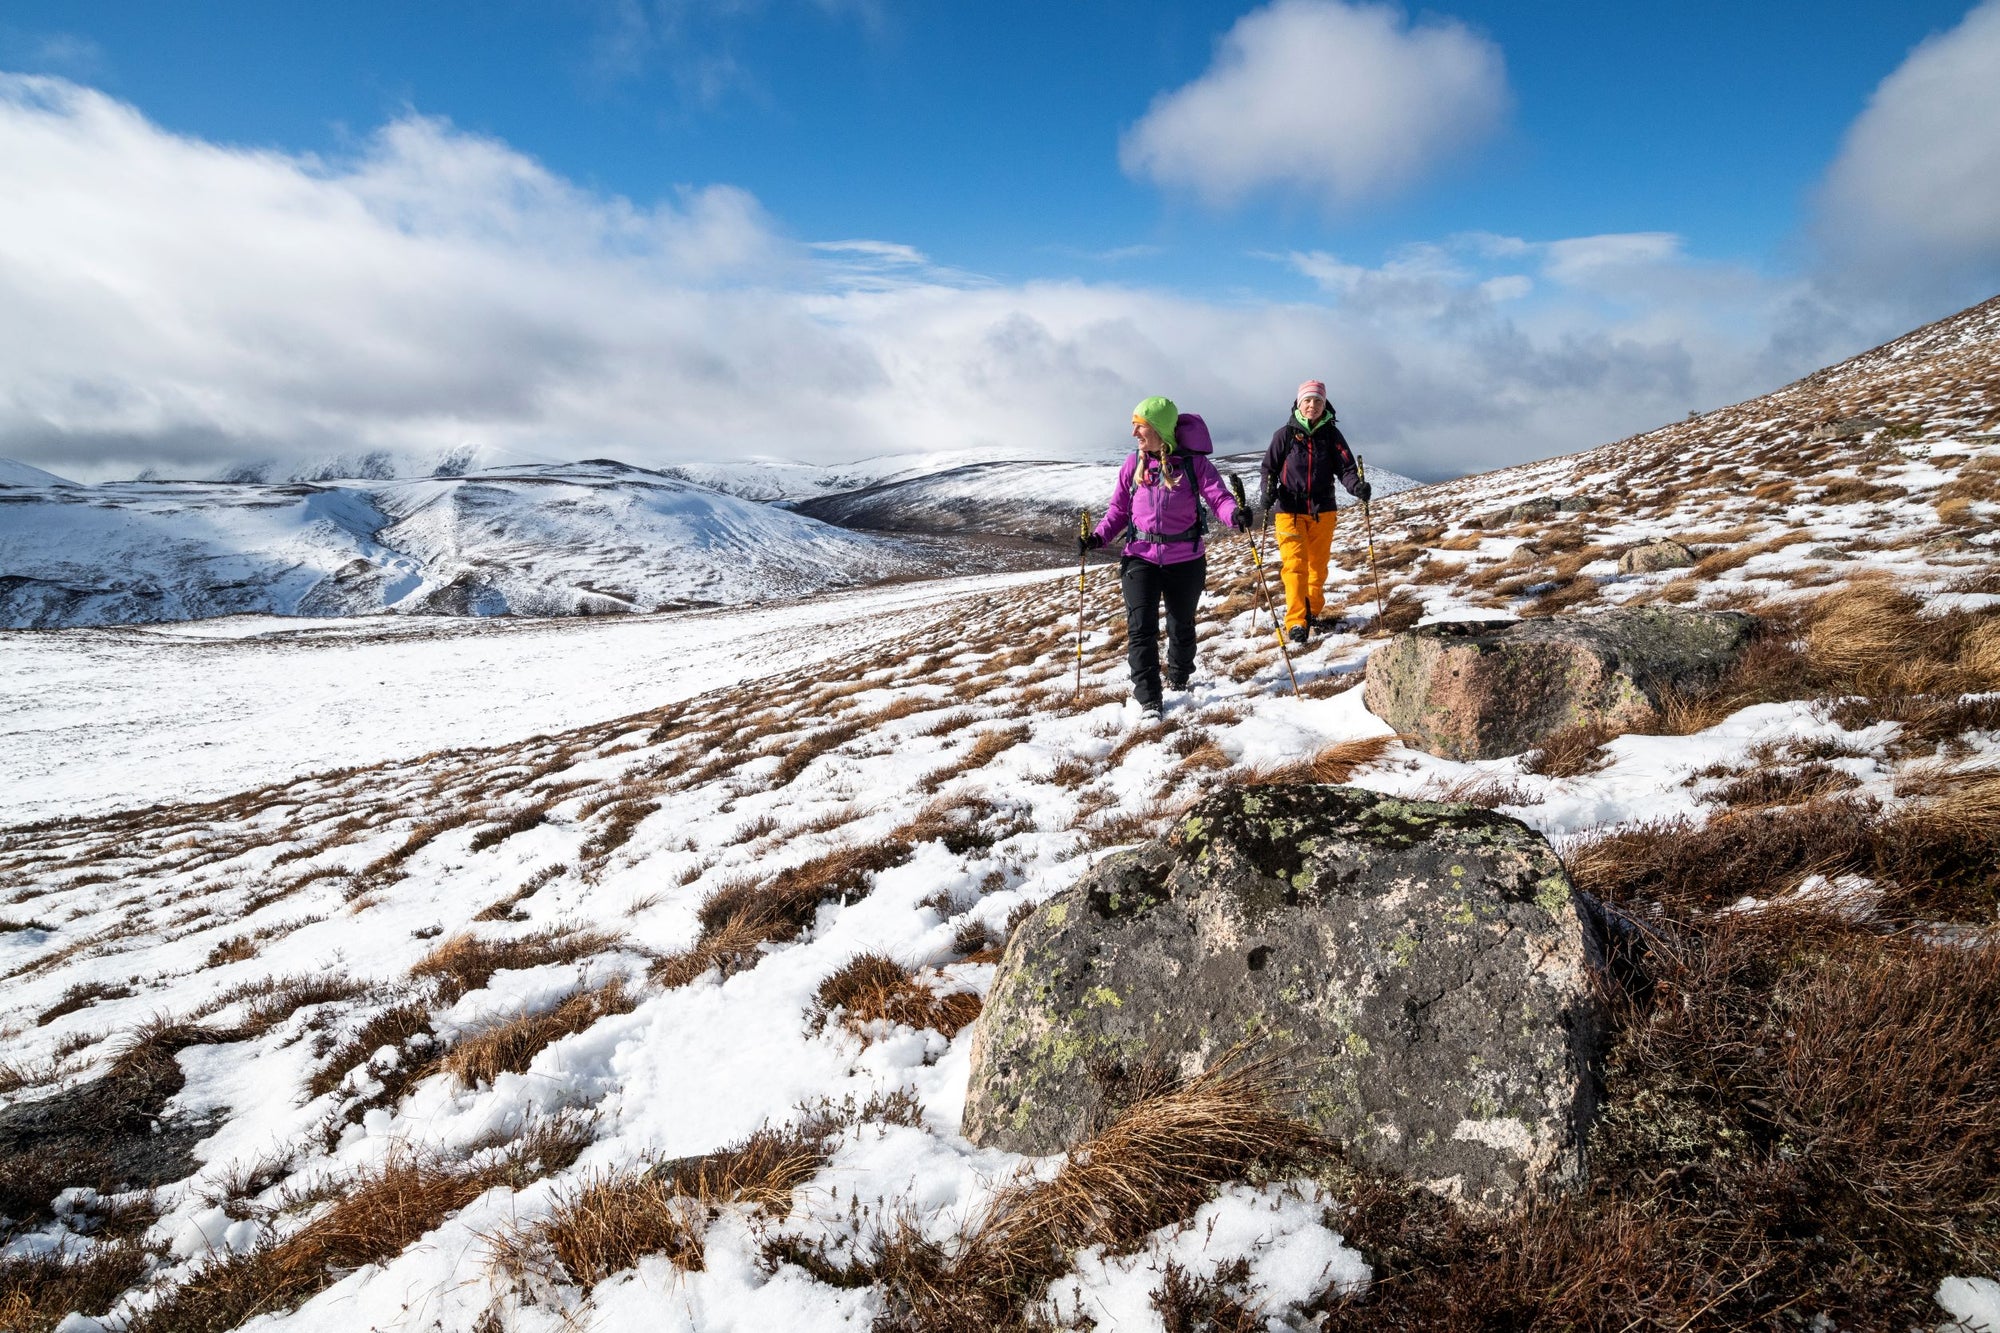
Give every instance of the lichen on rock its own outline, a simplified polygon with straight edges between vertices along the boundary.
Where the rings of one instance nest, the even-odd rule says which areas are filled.
[[[1668,693],[1693,694],[1715,683],[1753,639],[1759,622],[1749,614],[1648,606],[1590,615],[1515,621],[1450,622],[1423,626],[1399,634],[1368,658],[1364,698],[1368,708],[1411,743],[1440,756],[1462,760],[1500,758],[1530,750],[1555,733],[1575,727],[1598,727],[1617,734],[1646,725]]]
[[[975,1039],[964,1132],[976,1142],[1028,1153],[1058,1152],[1102,1124],[1140,1068],[1198,1073],[1244,1043],[1281,1053],[1294,1110],[1343,1143],[1361,1164],[1414,1179],[1474,1209],[1509,1209],[1533,1190],[1577,1179],[1592,1101],[1590,1068],[1601,1025],[1590,972],[1599,946],[1550,847],[1520,822],[1475,807],[1400,800],[1355,788],[1307,784],[1228,790],[1204,801],[1160,839],[1109,857],[1025,921],[1008,944]]]

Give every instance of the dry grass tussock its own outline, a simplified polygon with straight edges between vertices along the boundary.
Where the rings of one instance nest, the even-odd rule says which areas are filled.
[[[1694,696],[1665,695],[1661,701],[1659,729],[1671,734],[1687,734],[1710,727],[1741,708],[1760,703],[1843,696],[1872,702],[1843,704],[1838,714],[1844,725],[1863,725],[1875,715],[1924,721],[1926,733],[1936,734],[1959,713],[1976,722],[1981,714],[1974,701],[1970,712],[1958,696],[2000,689],[2000,617],[1985,611],[1953,611],[1927,616],[1922,597],[1879,578],[1848,583],[1807,602],[1763,608],[1764,629],[1731,671],[1711,689]]]
[[[442,1061],[442,1067],[469,1086],[493,1082],[501,1072],[524,1073],[536,1054],[559,1039],[587,1030],[602,1018],[632,1011],[638,1001],[625,991],[622,981],[615,979],[602,987],[578,992],[547,1013],[525,1014],[459,1042]]]
[[[927,793],[935,792],[947,782],[965,773],[984,767],[1007,750],[1028,740],[1031,734],[1031,727],[1024,722],[1012,725],[985,729],[977,733],[973,743],[964,755],[923,776],[918,782],[919,789]]]
[[[1848,686],[1848,692],[1873,696],[1990,691],[2000,687],[2000,616],[1959,612],[1925,616],[1922,598],[1885,581],[1869,580],[1850,584],[1819,599],[1812,608],[1805,638],[1807,656],[1818,674],[1829,682]]]
[[[1585,774],[1603,766],[1609,759],[1601,747],[1617,734],[1608,727],[1592,724],[1579,724],[1553,733],[1525,758],[1524,766],[1529,772],[1545,776],[1564,778]]]
[[[937,1031],[949,1039],[976,1019],[983,1005],[978,995],[964,992],[940,993],[916,974],[883,954],[862,953],[824,980],[817,993],[816,1021],[822,1024],[837,1016],[842,1025],[865,1038],[870,1025],[878,1021]]]
[[[1399,587],[1387,593],[1380,615],[1370,627],[1371,633],[1395,634],[1415,627],[1426,611],[1422,599],[1405,587]]]
[[[1680,820],[1612,834],[1575,848],[1566,859],[1577,886],[1603,899],[1643,909],[1657,903],[1680,914],[1717,910],[1744,896],[1766,899],[1784,895],[1812,875],[1858,874],[1884,888],[1883,910],[1897,917],[1989,924],[2000,918],[2000,776],[1986,773],[1945,783],[1936,794],[1887,811],[1872,801],[1821,798],[1804,804],[1731,810],[1697,826]]]
[[[1501,775],[1477,774],[1449,781],[1434,778],[1419,794],[1422,799],[1440,803],[1469,805],[1490,810],[1505,806],[1524,806],[1540,803],[1543,798],[1526,786],[1509,780]]]
[[[1025,1328],[1048,1282],[1067,1270],[1076,1251],[1098,1244],[1115,1253],[1128,1251],[1150,1232],[1190,1217],[1221,1183],[1258,1172],[1281,1170],[1320,1155],[1326,1147],[1308,1127],[1283,1113],[1272,1061],[1249,1061],[1238,1051],[1206,1073],[1180,1083],[1161,1075],[1106,1128],[1073,1148],[1053,1179],[1023,1179],[1000,1190],[986,1209],[946,1245],[926,1238],[912,1221],[897,1222],[875,1239],[871,1255],[843,1271],[822,1263],[820,1276],[847,1283],[872,1282],[886,1299],[875,1327],[885,1333],[942,1333],[946,1330]]]
[[[223,1333],[256,1316],[289,1309],[355,1269],[393,1257],[488,1190],[503,1184],[517,1189],[571,1164],[587,1141],[587,1131],[576,1122],[550,1122],[520,1138],[482,1164],[465,1165],[427,1157],[406,1156],[347,1181],[331,1193],[332,1206],[301,1229],[273,1245],[206,1265],[184,1284],[169,1291],[130,1325],[130,1333]]]
[[[1741,567],[1756,557],[1778,551],[1813,539],[1810,533],[1795,531],[1783,533],[1763,541],[1742,543],[1702,556],[1691,569],[1691,578],[1697,582],[1708,581]]]
[[[517,810],[499,823],[491,824],[476,832],[469,843],[469,852],[479,852],[539,826],[545,821],[551,802],[543,801]]]
[[[457,935],[443,942],[411,968],[412,977],[436,979],[442,998],[449,1004],[468,992],[483,989],[496,971],[525,969],[555,963],[569,963],[612,948],[618,941],[603,932],[549,928],[511,939],[487,939],[472,935]]]
[[[822,904],[866,895],[874,874],[905,863],[915,846],[901,829],[878,842],[841,847],[783,871],[768,882],[747,878],[720,887],[705,900],[698,912],[700,932],[691,948],[658,961],[651,970],[652,980],[669,988],[688,984],[714,968],[725,977],[754,964],[765,944],[794,940],[810,928]]]
[[[1305,759],[1253,769],[1240,779],[1240,784],[1249,786],[1304,782],[1319,783],[1345,783],[1357,771],[1379,761],[1398,741],[1399,737],[1392,735],[1354,738],[1330,743]]]
[[[810,1178],[825,1161],[848,1119],[832,1112],[814,1112],[784,1127],[761,1129],[739,1143],[711,1154],[661,1163],[647,1169],[594,1178],[558,1198],[549,1216],[525,1229],[499,1237],[494,1249],[497,1268],[512,1279],[590,1287],[652,1255],[661,1255],[683,1271],[701,1271],[705,1265],[704,1234],[722,1206],[734,1204],[774,1214],[786,1210],[794,1190]]]
[[[104,1313],[126,1291],[144,1281],[153,1260],[149,1250],[130,1241],[98,1246],[85,1256],[73,1258],[51,1253],[0,1259],[0,1329],[10,1333],[50,1333],[73,1312]]]
[[[1483,1225],[1449,1217],[1432,1201],[1382,1188],[1360,1190],[1344,1231],[1377,1267],[1370,1290],[1332,1305],[1329,1329],[1725,1329],[1789,1327],[1785,1312],[1808,1309],[1842,1328],[1926,1328],[1937,1318],[1930,1297],[1943,1274],[1992,1271],[2000,1256],[2000,1194],[1991,1187],[2000,1156],[2000,950],[1937,949],[1906,936],[1882,936],[1827,915],[1764,913],[1654,926],[1609,996],[1614,1026],[1604,1070],[1606,1109],[1592,1136],[1592,1180],[1582,1193],[1543,1204],[1514,1225]]]

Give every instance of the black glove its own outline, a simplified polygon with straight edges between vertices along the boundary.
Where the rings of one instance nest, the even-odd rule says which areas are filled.
[[[1095,532],[1078,535],[1078,542],[1080,559],[1090,551],[1101,548],[1104,544],[1103,540]]]
[[[1272,492],[1268,487],[1260,490],[1256,508],[1261,511],[1269,511],[1272,504]]]
[[[1369,501],[1372,495],[1372,485],[1364,478],[1359,479],[1355,487],[1351,489],[1351,493],[1357,499],[1365,503]]]
[[[1254,514],[1250,506],[1246,504],[1239,504],[1235,508],[1229,525],[1239,532],[1248,532],[1254,524]]]

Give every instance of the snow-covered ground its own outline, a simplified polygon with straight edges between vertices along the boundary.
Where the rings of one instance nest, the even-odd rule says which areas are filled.
[[[1298,654],[1292,692],[1240,537],[1214,544],[1198,676],[1152,729],[1126,699],[1115,576],[1100,564],[1086,583],[1081,697],[1074,694],[1075,589],[1065,574],[901,586],[767,610],[623,620],[491,625],[238,622],[0,637],[10,691],[0,718],[10,819],[162,802],[158,808],[0,836],[0,1025],[10,1083],[0,1113],[103,1074],[140,1025],[166,1014],[210,1038],[173,1056],[186,1084],[155,1114],[160,1134],[192,1137],[191,1173],[144,1195],[153,1285],[127,1289],[113,1315],[141,1313],[305,1233],[336,1194],[416,1159],[475,1174],[530,1130],[573,1126],[584,1146],[426,1218],[420,1239],[335,1270],[256,1326],[264,1331],[863,1328],[885,1308],[880,1286],[821,1280],[898,1223],[944,1245],[1007,1188],[1060,1166],[975,1147],[959,1134],[974,1032],[825,1014],[819,988],[861,953],[883,954],[936,995],[983,995],[1009,920],[1216,788],[1340,742],[1390,737],[1353,685],[1371,650],[1372,585],[1353,532],[1342,534],[1328,605],[1351,619]],[[1560,593],[1583,612],[1637,600],[1730,606],[1815,596],[1862,573],[1928,589],[1990,577],[2000,509],[1980,479],[1997,468],[1999,304],[1973,322],[1982,369],[1952,372],[1965,328],[1934,331],[1766,399],[1589,453],[1413,492],[1377,507],[1375,541],[1389,583],[1434,619],[1517,615]],[[1712,814],[1718,777],[1768,767],[1774,743],[1818,744],[1860,795],[1894,805],[1910,767],[1890,750],[1896,722],[1846,729],[1810,701],[1755,704],[1689,735],[1618,736],[1595,771],[1552,777],[1516,758],[1462,765],[1390,743],[1351,782],[1430,798],[1476,790],[1561,844],[1665,817]],[[1299,1306],[1326,1293],[1366,1291],[1375,1265],[1345,1234],[1344,1203],[1305,1178],[1235,1185],[1125,1254],[1084,1251],[1037,1296],[1039,1313],[1128,1331],[1164,1328],[1150,1298],[1169,1259],[1201,1272],[1240,1257],[1270,1328],[1309,1326]],[[846,1106],[800,1184],[767,1210],[726,1201],[698,1218],[699,1264],[651,1254],[591,1284],[501,1262],[584,1188]],[[618,979],[621,1001],[486,1076],[450,1064],[470,1044]],[[729,941],[702,909],[733,894],[773,892],[784,875],[832,877],[802,922]],[[5,1255],[105,1253],[86,1217],[104,1201],[71,1192],[54,1214],[13,1231]],[[1857,403],[1921,424],[1800,466],[1809,428]],[[1618,549],[1671,534],[1714,559],[1694,569],[1619,573]],[[1596,502],[1534,526],[1474,530],[1465,519],[1542,495]],[[454,992],[437,981],[461,935],[514,951]],[[1983,1309],[1984,1278],[1940,1288],[1953,1312]],[[267,789],[209,806],[180,801],[261,784]],[[1948,604],[1970,615],[1999,616],[1975,591]],[[2000,736],[1973,736],[1971,764],[2000,752]],[[1802,891],[1856,896],[1865,885],[1808,882]]]
[[[762,608],[639,616],[526,621],[434,618],[314,620],[247,616],[160,626],[52,631],[0,631],[0,673],[9,683],[0,700],[0,825],[229,794],[311,772],[403,759],[435,750],[506,743],[662,706],[732,684],[809,672],[836,657],[952,614],[954,606],[1052,575],[1033,573],[895,585]]]

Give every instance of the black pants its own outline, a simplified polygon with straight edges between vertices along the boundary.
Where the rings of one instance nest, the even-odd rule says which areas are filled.
[[[1162,689],[1158,646],[1160,602],[1165,601],[1169,678],[1184,681],[1193,671],[1196,649],[1195,612],[1205,582],[1206,558],[1162,566],[1130,556],[1120,560],[1120,578],[1127,618],[1128,662],[1135,698],[1143,705],[1161,703]]]

